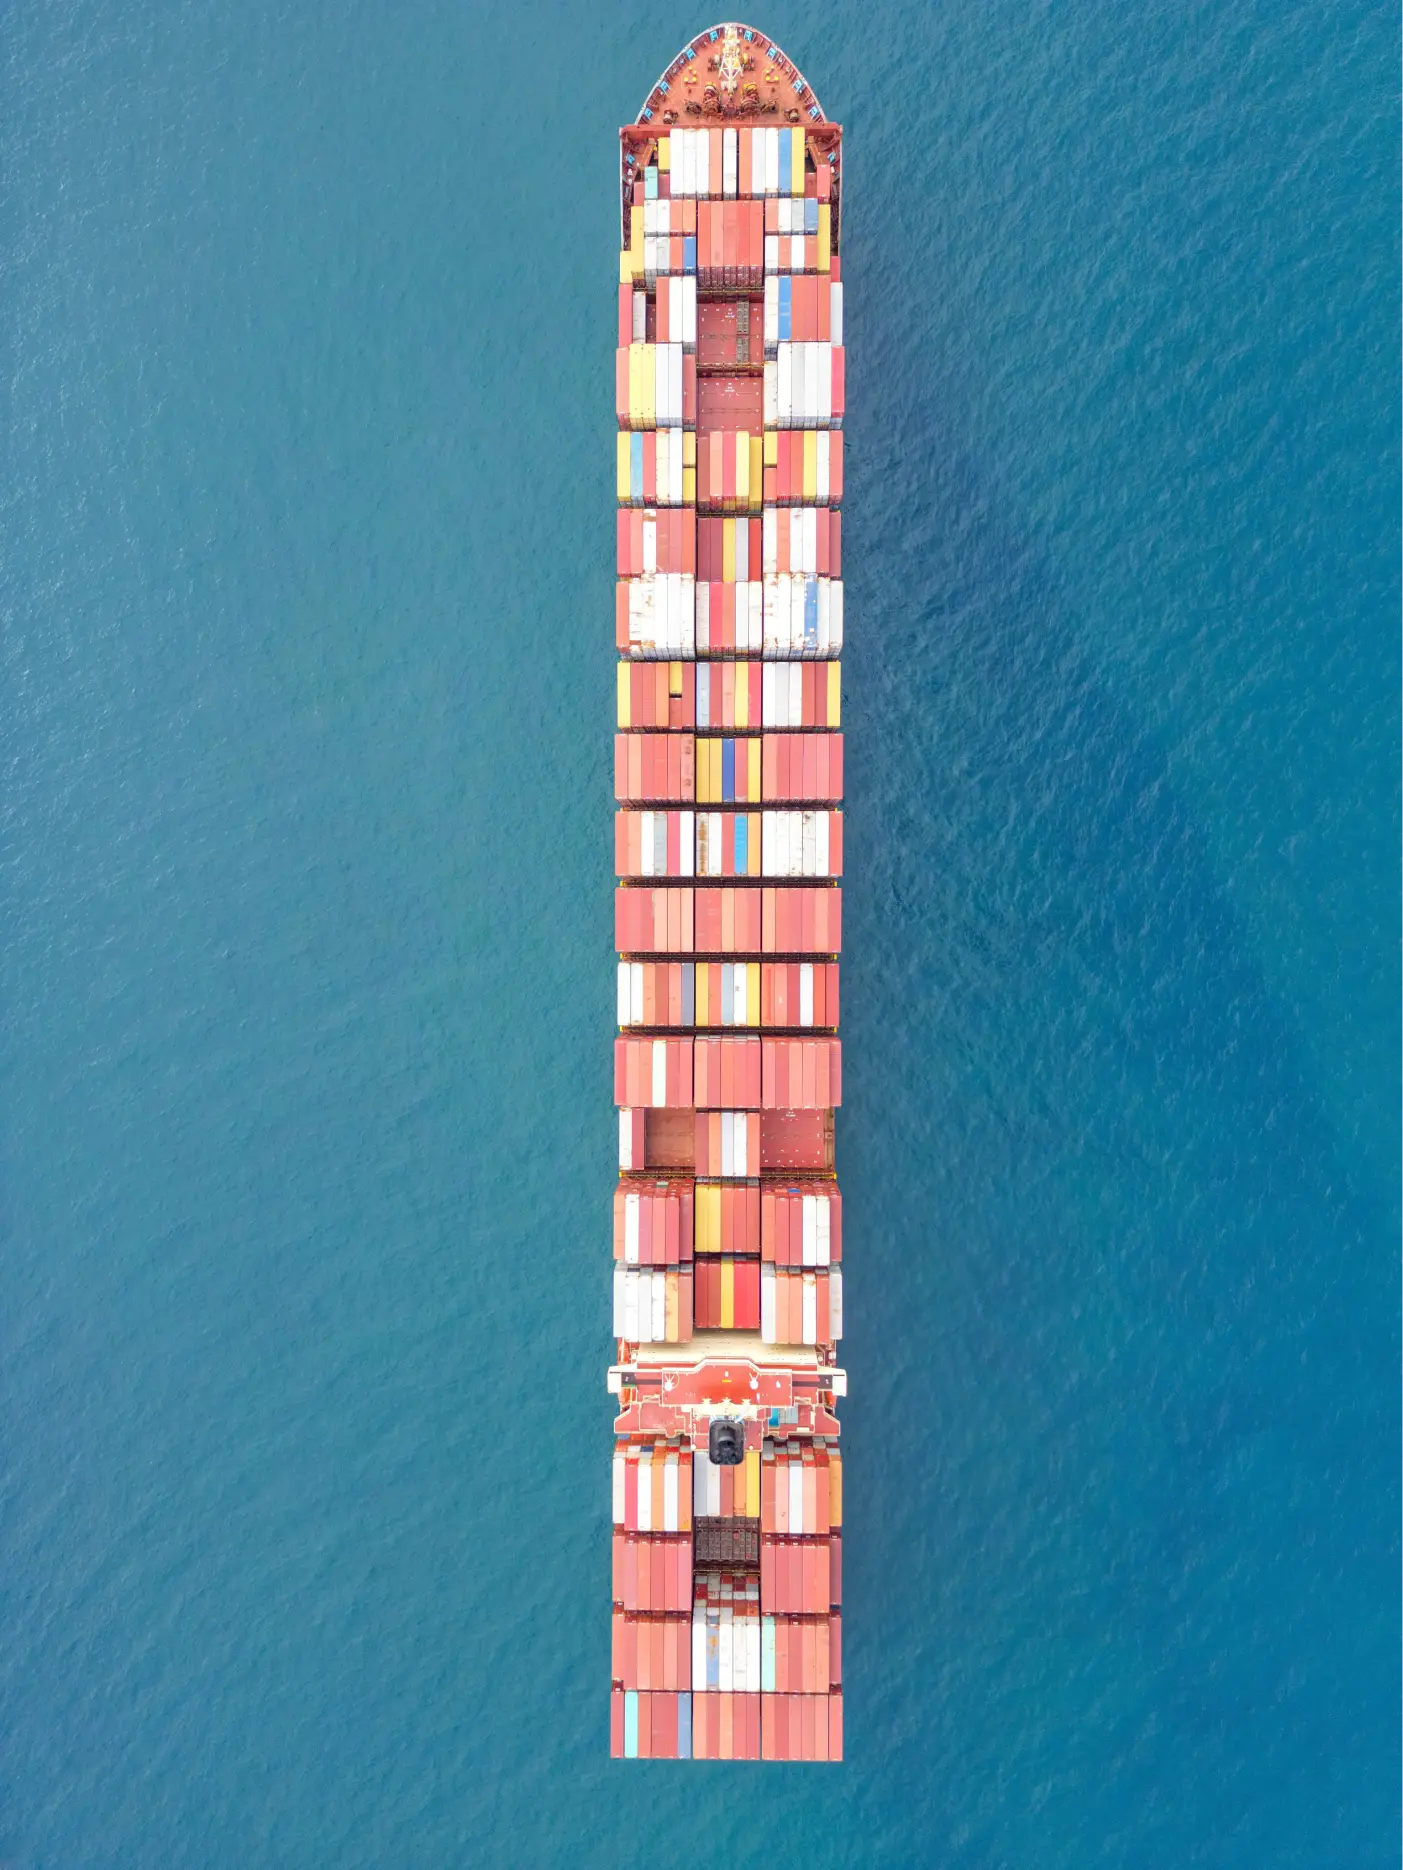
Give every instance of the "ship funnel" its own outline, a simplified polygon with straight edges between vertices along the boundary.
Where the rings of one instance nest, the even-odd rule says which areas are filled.
[[[743,1463],[745,1454],[745,1432],[743,1422],[734,1419],[716,1418],[709,1423],[708,1450],[710,1462],[716,1466],[738,1466]]]

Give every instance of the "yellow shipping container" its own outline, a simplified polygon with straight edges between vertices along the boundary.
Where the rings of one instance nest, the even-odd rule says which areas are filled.
[[[697,451],[697,437],[695,429],[683,430],[683,460],[684,468],[688,467],[695,468]]]
[[[791,140],[790,157],[790,192],[792,196],[803,197],[805,190],[805,140],[803,130],[799,128],[792,128],[787,132]]]
[[[696,470],[694,466],[690,467],[684,466],[683,473],[683,505],[695,506],[696,500]]]
[[[620,662],[617,667],[617,724],[620,729],[628,729],[631,725],[631,665],[626,662]]]
[[[718,1186],[698,1184],[695,1189],[694,1222],[694,1251],[699,1254],[714,1254],[720,1251],[721,1190]],[[698,968],[698,990],[704,994],[704,969]],[[698,1011],[698,1025],[704,1023]]]
[[[763,443],[760,436],[752,436],[749,442],[749,502],[753,510],[760,510],[763,503]]]
[[[735,1324],[735,1282],[734,1277],[735,1261],[727,1257],[721,1264],[720,1293],[721,1329],[733,1329]]]
[[[762,798],[762,741],[758,738],[754,738],[744,743],[748,749],[749,782],[745,794],[746,801],[758,803]]]
[[[830,1444],[828,1450],[830,1502],[829,1516],[831,1528],[838,1529],[842,1525],[842,1467],[841,1456],[837,1447]]]
[[[834,728],[841,724],[840,663],[835,661],[828,664],[828,726]]]
[[[818,431],[808,428],[803,435],[803,496],[806,502],[816,501],[818,478],[817,470],[818,438]]]
[[[768,428],[763,434],[763,466],[768,467],[778,467],[777,430]]]
[[[621,503],[629,501],[631,493],[631,441],[628,431],[620,431],[617,436],[617,498]]]
[[[742,1511],[745,1517],[759,1518],[761,1509],[760,1480],[761,1453],[760,1448],[747,1449],[743,1469],[745,1484],[745,1505]]]
[[[818,203],[818,212],[817,243],[816,241],[818,271],[822,274],[831,272],[831,203]]]
[[[670,169],[670,136],[663,136],[658,139],[657,150],[657,166],[660,173],[667,173]]]

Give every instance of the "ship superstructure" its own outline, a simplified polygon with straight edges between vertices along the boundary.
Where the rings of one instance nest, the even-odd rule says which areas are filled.
[[[616,368],[617,498],[615,821],[619,1178],[614,1198],[614,1362],[612,1752],[627,1758],[841,1759],[842,1472],[837,1404],[847,1385],[836,1358],[843,1320],[843,1220],[835,1169],[843,848],[841,692],[844,357],[841,136],[782,47],[735,23],[701,32],[672,62],[620,138],[622,223]]]

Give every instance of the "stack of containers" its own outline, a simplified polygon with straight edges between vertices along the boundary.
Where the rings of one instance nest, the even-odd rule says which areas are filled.
[[[841,1648],[841,1458],[835,1442],[771,1441],[765,1445],[761,1477],[762,1753],[767,1760],[839,1759],[842,1747]]]
[[[761,1139],[830,1115],[842,1099],[838,1038],[843,756],[839,655],[842,645],[843,285],[832,243],[832,171],[824,156],[809,162],[802,128],[672,129],[638,178],[619,280],[618,446],[616,831],[620,1181],[615,1203],[615,1331],[622,1344],[686,1343],[694,1330],[737,1331],[822,1358],[841,1335],[841,1200],[830,1174],[765,1168]],[[841,1468],[836,1441],[804,1439],[790,1410],[735,1468],[679,1444],[627,1439],[615,1453],[613,1752],[621,1757],[819,1760],[841,1758]],[[748,390],[713,387],[698,431],[699,377],[750,370],[748,349],[726,344],[732,313],[701,319],[698,301],[761,291],[765,342],[753,365],[764,433],[708,425],[743,417]],[[650,1126],[674,1113],[695,1127],[691,1172],[649,1170]],[[750,1522],[755,1547],[718,1566],[719,1545],[693,1546],[695,1523]],[[768,1161],[822,1161],[794,1148]]]
[[[647,1440],[616,1443],[613,1475],[611,1751],[619,1758],[688,1758],[691,1754],[691,1648],[693,1455],[691,1449],[676,1443]]]
[[[691,1182],[680,1181],[622,1184],[616,1189],[614,1208],[614,1332],[619,1339],[635,1343],[684,1343],[690,1340],[694,1326],[693,1236],[695,1230]]]
[[[764,442],[762,433],[712,430],[707,437],[707,446],[697,454],[696,500],[700,510],[716,513],[759,513],[764,499]]]
[[[619,1027],[815,1029],[836,1028],[839,1017],[839,965],[835,962],[670,962],[620,961],[618,968],[618,1021]]]
[[[750,729],[764,727],[794,727],[837,728],[840,724],[840,663],[815,664],[800,662],[728,662],[697,664],[690,694],[693,721],[701,729]]]

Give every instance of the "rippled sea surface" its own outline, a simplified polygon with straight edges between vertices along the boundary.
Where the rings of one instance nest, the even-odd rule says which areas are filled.
[[[8,413],[4,494],[3,1303],[0,1307],[0,1861],[10,1870],[712,1864],[1356,1870],[1398,1861],[1398,39],[1392,8],[1255,0],[1169,5],[777,5],[763,18],[847,127],[849,778],[843,1173],[849,1274],[845,1768],[611,1767],[606,1759],[611,952],[612,446],[616,129],[702,15],[652,8],[20,0],[9,14],[3,142]]]

